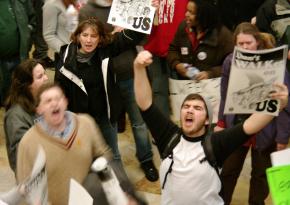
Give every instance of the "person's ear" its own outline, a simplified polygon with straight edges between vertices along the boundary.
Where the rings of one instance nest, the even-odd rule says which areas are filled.
[[[67,97],[64,96],[64,101],[63,99],[64,103],[64,104],[67,110],[68,105],[68,101]]]
[[[36,108],[36,112],[38,115],[42,115],[43,111],[40,105],[40,103]]]
[[[205,122],[205,125],[209,125],[209,119],[207,118]]]

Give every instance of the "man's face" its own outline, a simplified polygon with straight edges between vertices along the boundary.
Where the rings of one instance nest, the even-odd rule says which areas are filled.
[[[208,124],[207,113],[204,102],[200,100],[189,100],[184,102],[183,106],[181,108],[181,115],[180,113],[181,121],[181,127],[185,135],[189,136],[190,137],[197,137],[203,135],[205,132],[205,125]]]
[[[54,128],[58,128],[64,121],[65,111],[67,108],[67,100],[64,95],[62,91],[59,87],[52,87],[45,91],[40,95],[40,102],[37,108],[37,112],[38,114],[43,116],[45,121],[50,127]]]

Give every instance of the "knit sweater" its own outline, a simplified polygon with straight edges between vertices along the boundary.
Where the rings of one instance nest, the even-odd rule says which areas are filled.
[[[68,204],[69,186],[70,179],[73,178],[80,183],[82,183],[89,171],[93,160],[100,156],[104,156],[109,160],[111,157],[110,149],[104,142],[100,131],[89,116],[84,114],[78,115],[73,114],[75,122],[75,129],[72,130],[71,136],[63,140],[57,137],[49,136],[44,132],[38,123],[33,126],[23,137],[18,147],[17,170],[17,181],[21,182],[29,176],[33,167],[33,163],[36,158],[39,144],[43,147],[46,155],[46,168],[48,180],[48,200],[54,205],[61,205]]]
[[[34,116],[33,114],[29,114],[28,112],[24,110],[22,106],[18,104],[15,104],[6,111],[4,118],[4,128],[6,140],[6,145],[9,162],[11,168],[15,173],[16,169],[16,165],[17,147],[21,139],[27,131],[28,130],[33,126],[34,122]]]
[[[61,0],[47,0],[44,5],[43,8],[43,36],[49,48],[58,53],[60,50],[61,46],[62,46],[69,43],[70,41],[70,37],[71,33],[70,32],[66,30],[67,19],[66,18],[66,8],[64,4],[63,4]]]

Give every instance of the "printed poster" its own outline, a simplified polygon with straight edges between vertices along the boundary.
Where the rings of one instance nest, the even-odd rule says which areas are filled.
[[[24,187],[25,200],[30,204],[36,204],[47,205],[48,203],[48,195],[47,178],[47,174],[45,166],[46,164],[46,158],[44,150],[40,145],[39,148],[38,154],[33,167],[32,172],[29,178],[23,183]]]
[[[70,184],[69,199],[68,205],[93,205],[93,199],[83,186],[81,185],[75,180],[71,178],[70,180]]]
[[[47,175],[45,167],[46,159],[45,152],[40,145],[38,152],[31,174],[22,182],[21,182],[10,190],[4,193],[0,193],[0,205],[5,204],[14,205],[23,204],[21,203],[24,199],[28,204],[39,205],[47,205],[48,203]]]
[[[113,0],[110,12],[108,19],[108,23],[128,29],[148,34],[150,34],[154,17],[155,11],[155,7],[151,7],[151,0]]]
[[[290,148],[287,148],[282,150],[276,151],[271,153],[270,155],[272,166],[273,166],[290,165],[290,157],[289,159],[290,153]]]
[[[272,199],[275,205],[286,205],[290,204],[290,174],[289,176],[290,170],[290,165],[288,164],[289,165],[276,166],[269,168],[266,170],[267,178],[271,194]]]
[[[268,96],[270,93],[275,91],[272,85],[274,83],[283,83],[286,65],[287,53],[287,46],[282,46],[277,48],[264,50],[252,51],[242,49],[235,47],[230,74],[224,113],[227,114],[248,114],[257,112],[266,113],[277,116],[279,112],[279,101],[270,99]]]

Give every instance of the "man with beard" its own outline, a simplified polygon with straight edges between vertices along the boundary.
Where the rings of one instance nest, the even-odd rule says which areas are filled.
[[[134,62],[134,85],[136,101],[142,112],[143,118],[151,132],[155,140],[162,159],[160,170],[160,180],[162,187],[161,204],[202,204],[215,205],[224,203],[219,194],[221,187],[221,182],[210,157],[214,156],[216,165],[221,167],[225,159],[236,149],[250,138],[252,134],[256,133],[269,123],[274,116],[258,113],[253,114],[243,123],[238,124],[232,128],[214,133],[210,131],[212,115],[211,108],[206,99],[198,94],[189,94],[182,103],[180,115],[181,129],[162,114],[152,102],[152,91],[150,86],[145,68],[152,63],[152,57],[151,53],[147,51],[140,52]],[[288,90],[286,86],[281,84],[276,84],[277,91],[270,96],[274,99],[280,99],[280,111],[286,106],[288,101]],[[203,144],[209,142],[211,147]],[[207,148],[212,147],[212,152]],[[209,141],[204,139],[210,139]]]

